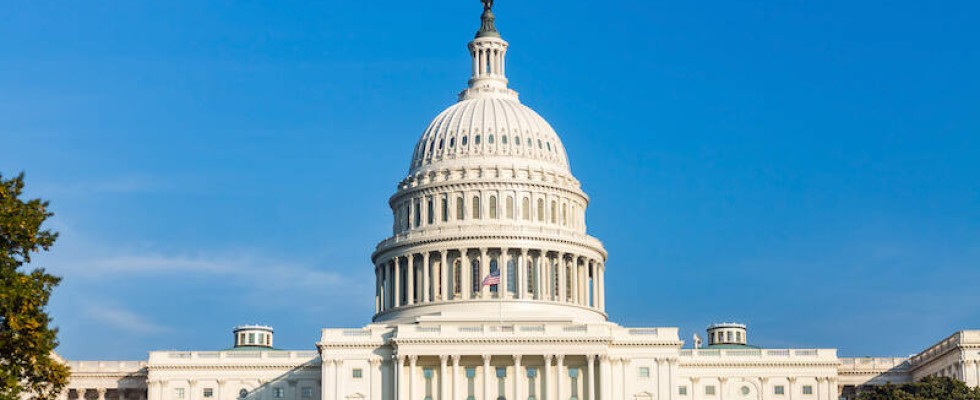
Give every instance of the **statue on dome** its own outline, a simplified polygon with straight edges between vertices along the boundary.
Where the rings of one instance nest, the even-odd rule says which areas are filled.
[[[481,0],[484,6],[484,8],[486,11],[490,11],[492,9],[494,2],[494,0]]]

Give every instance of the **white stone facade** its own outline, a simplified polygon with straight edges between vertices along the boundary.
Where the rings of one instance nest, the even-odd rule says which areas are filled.
[[[601,242],[586,232],[586,211],[590,200],[570,170],[568,157],[557,133],[542,117],[520,102],[517,93],[508,88],[505,58],[509,44],[493,29],[493,14],[486,8],[480,33],[469,45],[473,75],[457,103],[438,115],[418,140],[408,173],[390,199],[393,215],[392,236],[381,242],[371,257],[376,275],[375,312],[371,325],[358,329],[323,329],[317,352],[275,350],[270,327],[244,326],[235,330],[235,349],[193,352],[154,351],[145,362],[70,362],[73,372],[67,398],[109,400],[609,400],[833,400],[861,385],[908,381],[930,375],[953,376],[975,386],[980,385],[980,331],[962,331],[911,359],[877,358],[841,359],[835,349],[764,349],[751,346],[746,326],[729,322],[710,327],[707,348],[685,349],[676,327],[627,328],[608,321],[605,309],[606,252]]]

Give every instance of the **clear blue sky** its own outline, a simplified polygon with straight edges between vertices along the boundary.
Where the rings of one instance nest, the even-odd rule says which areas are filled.
[[[980,327],[980,23],[980,2],[974,1],[535,1],[498,0],[498,26],[511,44],[508,74],[523,100],[551,122],[563,138],[575,173],[593,199],[588,215],[590,230],[608,248],[608,309],[613,320],[629,326],[679,326],[685,340],[711,322],[735,320],[750,324],[752,342],[767,347],[837,347],[843,355],[907,356],[959,329]],[[234,324],[264,323],[276,326],[279,348],[312,349],[321,327],[361,327],[373,312],[371,249],[390,232],[387,199],[406,172],[413,145],[430,119],[451,103],[468,78],[466,44],[478,26],[478,0],[375,1],[12,1],[0,9],[0,170],[6,177],[25,170],[31,195],[50,199],[57,215],[49,225],[63,234],[52,253],[37,262],[65,278],[50,304],[66,356],[75,359],[143,358],[150,349],[216,349],[228,347]]]

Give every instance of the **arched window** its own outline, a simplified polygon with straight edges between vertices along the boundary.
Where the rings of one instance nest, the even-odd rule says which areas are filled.
[[[515,145],[519,146],[521,145],[521,141],[519,136],[514,136],[514,141]]]
[[[565,285],[566,301],[570,301],[572,297],[573,290],[572,286],[572,282],[573,270],[571,265],[567,265],[565,268]]]
[[[497,257],[493,256],[490,260],[489,268],[489,272],[491,273],[499,271],[499,266]],[[490,285],[490,289],[491,293],[497,293],[500,285]],[[482,281],[481,286],[482,288]]]
[[[481,291],[482,283],[482,278],[480,275],[480,264],[479,260],[471,260],[471,275],[472,289],[472,293],[478,293]]]
[[[480,219],[481,217],[481,210],[480,197],[475,195],[472,199],[472,205],[471,203],[472,211],[472,218],[475,219]]]
[[[490,144],[494,144],[494,135],[490,134],[489,136],[488,134],[488,143]]]
[[[464,220],[465,218],[465,211],[464,198],[460,196],[460,197],[457,198],[456,203],[457,214],[456,219],[460,221]]]
[[[551,223],[556,225],[557,221],[557,205],[556,201],[552,200],[550,205]]]
[[[427,200],[427,220],[429,225],[435,224],[435,202],[433,198],[429,197]]]
[[[508,137],[505,135],[501,138],[503,146],[508,144]]]
[[[517,293],[516,282],[517,276],[516,263],[512,257],[508,257],[509,259],[507,262],[507,274],[506,278],[507,284],[507,291],[510,293]]]
[[[413,227],[417,228],[417,227],[421,226],[421,201],[419,200],[415,200],[413,205],[414,209],[414,223]]]
[[[441,150],[443,149],[444,145],[444,139],[440,139],[438,149]]]
[[[540,149],[544,148],[542,146],[542,142],[539,138],[537,141],[538,147]]]
[[[530,202],[529,198],[525,197],[524,197],[522,201],[522,218],[525,220],[530,220]]]
[[[558,300],[559,298],[559,266],[558,260],[553,260],[551,269],[552,273],[552,298]]]
[[[551,143],[549,142],[547,142],[546,145],[548,151],[552,151]]]
[[[526,277],[527,293],[532,294],[534,293],[537,282],[535,278],[537,276],[536,271],[535,263],[529,259],[526,263],[526,271],[527,275]]]
[[[567,204],[563,203],[561,209],[561,223],[563,226],[567,226]]]
[[[514,200],[512,196],[508,196],[506,202],[506,218],[510,219],[514,219]]]
[[[531,148],[533,147],[533,143],[531,138],[529,136],[527,139],[527,145],[530,149]]]
[[[466,146],[468,142],[468,138],[467,136],[463,136],[461,142],[462,146]]]
[[[481,136],[479,135],[475,135],[474,141],[475,145],[480,145],[481,143]]]
[[[544,222],[545,216],[544,204],[544,200],[542,199],[538,199],[537,202],[537,220],[540,222]]]
[[[441,204],[442,208],[441,212],[442,216],[442,222],[448,222],[449,217],[449,213],[448,196],[444,195],[443,194]]]
[[[456,259],[453,264],[452,293],[454,294],[453,298],[457,297],[461,294],[462,282],[462,272],[461,263],[460,259]]]
[[[449,147],[452,148],[454,147],[455,143],[455,137],[451,137],[453,138],[450,138]]]
[[[489,199],[489,215],[490,219],[497,219],[498,217],[497,204],[497,200],[496,196],[491,196]]]

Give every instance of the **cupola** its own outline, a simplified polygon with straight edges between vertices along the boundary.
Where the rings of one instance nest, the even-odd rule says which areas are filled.
[[[273,349],[273,335],[274,331],[272,327],[260,325],[244,325],[234,328],[234,349],[253,349],[257,348],[264,349]]]
[[[709,346],[728,345],[747,345],[747,326],[739,323],[719,323],[711,325],[707,329]]]

